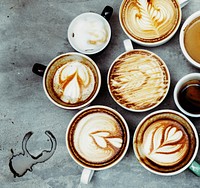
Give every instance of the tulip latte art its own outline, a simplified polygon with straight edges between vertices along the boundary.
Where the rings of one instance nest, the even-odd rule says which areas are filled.
[[[68,135],[68,144],[75,158],[85,165],[89,167],[93,167],[97,168],[111,164],[115,161],[120,158],[120,157],[124,151],[125,146],[127,143],[126,138],[127,140],[127,134],[121,120],[113,113],[104,109],[92,109],[92,111],[87,111],[77,117],[74,121]]]
[[[177,1],[173,0],[125,0],[122,4],[121,9],[120,20],[125,30],[128,34],[134,38],[143,42],[157,42],[167,37],[176,29],[179,24],[180,20],[180,9],[178,5]]]
[[[169,79],[169,75],[168,70],[164,62],[154,54],[144,50],[132,50],[134,51],[127,52],[116,59],[112,67],[111,68],[109,76],[109,80],[108,80],[111,93],[114,98],[118,104],[122,106],[131,110],[145,110],[153,107],[158,104],[163,100],[167,93],[169,85],[170,80]]]
[[[185,119],[178,115],[170,112],[160,113],[151,116],[144,121],[138,126],[134,135],[134,147],[135,153],[139,161],[146,167],[154,171],[159,172],[166,173],[170,173],[178,170],[185,166],[191,159],[195,150],[196,143],[195,138],[194,132],[189,124]]]
[[[61,100],[67,103],[76,103],[84,100],[88,98],[94,90],[95,80],[93,73],[89,67],[77,61],[71,61],[73,62],[69,62],[58,69],[54,77],[53,84],[54,90]]]

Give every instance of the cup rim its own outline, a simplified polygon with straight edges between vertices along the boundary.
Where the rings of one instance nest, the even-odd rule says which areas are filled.
[[[65,142],[66,140],[66,145],[68,152],[73,160],[79,165],[84,168],[92,170],[104,170],[112,167],[119,163],[124,157],[126,154],[129,146],[130,140],[130,134],[128,125],[125,119],[119,112],[112,108],[104,105],[95,105],[88,107],[82,110],[75,114],[75,115],[70,121],[68,124],[68,126],[66,131]],[[71,151],[68,144],[68,135],[71,125],[76,118],[81,114],[86,111],[93,109],[95,109],[96,108],[100,108],[108,110],[115,113],[121,119],[124,124],[127,134],[127,143],[121,156],[115,161],[107,166],[101,167],[89,167],[83,164],[76,159],[71,152]]]
[[[75,50],[79,52],[87,55],[91,55],[99,53],[101,51],[106,48],[106,47],[109,43],[111,39],[111,27],[109,23],[104,17],[97,13],[91,12],[84,12],[86,13],[82,13],[75,17],[71,22],[68,27],[68,33],[67,31],[68,35],[67,33],[68,36],[68,40],[70,44]],[[94,17],[95,16],[99,18],[105,23],[108,30],[108,39],[104,45],[100,48],[99,49],[86,52],[87,51],[82,50],[75,45],[73,41],[71,36],[71,32],[70,32],[73,27],[73,24],[80,18],[85,16],[87,15],[91,15],[91,17]]]
[[[151,110],[155,108],[163,102],[167,95],[168,94],[171,82],[171,79],[169,70],[166,64],[162,58],[153,52],[148,50],[142,49],[132,49],[134,50],[126,51],[118,56],[112,63],[109,68],[107,76],[107,84],[109,92],[112,98],[118,105],[127,110],[133,112],[145,112]],[[162,62],[165,67],[165,69],[167,73],[168,79],[169,77],[168,82],[168,84],[166,92],[162,99],[163,100],[160,100],[157,104],[150,107],[151,108],[142,109],[138,110],[129,108],[123,105],[116,100],[112,93],[110,88],[109,79],[111,72],[112,67],[116,64],[117,60],[122,56],[133,51],[139,51],[137,50],[153,54],[154,55],[161,61],[162,61]]]
[[[184,36],[185,28],[195,19],[199,17],[200,17],[200,10],[198,11],[197,11],[192,14],[186,19],[181,28],[179,36],[179,41],[182,52],[186,59],[194,66],[198,68],[200,68],[200,63],[196,62],[195,60],[191,58],[186,49],[184,43]]]
[[[191,80],[198,79],[200,80],[200,73],[192,73],[188,74],[184,76],[177,82],[175,86],[173,95],[174,101],[179,110],[186,115],[192,117],[200,117],[200,114],[194,114],[187,111],[183,108],[182,107],[179,103],[178,98],[178,93],[181,88],[182,85],[186,82]]]
[[[43,88],[46,95],[51,102],[57,106],[63,109],[71,110],[80,109],[88,105],[95,99],[99,92],[101,85],[101,74],[99,69],[95,62],[89,57],[86,55],[76,52],[68,52],[57,56],[51,60],[49,64],[47,66],[44,73],[43,80]],[[49,69],[54,62],[58,59],[62,57],[66,56],[69,55],[75,55],[86,58],[86,59],[90,61],[90,62],[94,67],[97,73],[98,81],[98,85],[95,93],[91,98],[90,100],[83,104],[79,106],[73,106],[75,107],[70,106],[66,106],[62,105],[57,102],[49,95],[48,90],[46,87],[46,76],[48,72]]]
[[[137,126],[133,136],[133,149],[136,157],[140,164],[147,170],[155,174],[163,176],[169,176],[176,175],[184,171],[189,168],[189,167],[195,159],[197,155],[199,147],[199,139],[197,131],[193,123],[183,114],[177,111],[169,109],[161,109],[163,110],[158,110],[151,113],[146,116],[141,120]],[[181,117],[187,121],[191,127],[194,133],[196,141],[196,144],[193,156],[191,158],[187,164],[181,168],[176,171],[170,172],[159,172],[150,168],[140,161],[140,158],[137,152],[135,141],[136,139],[136,135],[137,135],[139,130],[141,126],[148,118],[153,116],[154,115],[160,114],[161,113],[173,113]]]
[[[133,37],[129,34],[124,26],[123,26],[121,18],[123,3],[124,5],[125,0],[123,0],[121,3],[119,11],[119,19],[121,27],[127,36],[134,42],[140,45],[148,47],[156,47],[162,45],[167,42],[174,36],[178,29],[180,25],[182,18],[182,11],[180,5],[180,3],[176,0],[178,8],[179,8],[179,14],[180,12],[179,20],[177,24],[175,29],[174,29],[172,33],[165,38],[159,41],[155,42],[144,42],[137,39]]]

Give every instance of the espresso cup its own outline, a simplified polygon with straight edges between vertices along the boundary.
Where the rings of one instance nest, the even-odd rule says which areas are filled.
[[[193,65],[198,68],[200,68],[200,51],[199,53],[200,45],[200,38],[199,34],[200,30],[200,11],[197,11],[187,18],[187,19],[184,23],[181,29],[179,39],[182,52],[188,61]]]
[[[81,177],[81,183],[88,184],[92,177],[95,170],[104,170],[112,167],[122,160],[128,148],[130,139],[129,130],[128,126],[124,118],[116,111],[110,107],[98,105],[99,106],[91,106],[79,112],[73,117],[68,126],[66,133],[66,143],[69,154],[76,163],[84,168]]]
[[[109,6],[106,6],[100,15],[96,13],[90,12],[85,13],[81,14],[80,15],[73,19],[69,26],[68,31],[68,39],[71,45],[75,50],[84,54],[95,54],[103,50],[108,44],[110,40],[111,36],[111,30],[110,26],[108,22],[112,14],[113,10],[113,8]]]
[[[101,83],[101,77],[99,69],[93,60],[85,55],[79,53],[73,52],[69,52],[56,57],[51,61],[47,67],[43,65],[39,64],[34,64],[32,71],[36,74],[43,76],[43,87],[46,95],[50,101],[59,107],[66,109],[79,109],[84,107],[90,104],[94,100],[98,93],[100,89]]]
[[[118,56],[111,65],[108,72],[107,81],[108,87],[110,94],[114,101],[122,107],[133,112],[143,112],[154,108],[160,104],[163,101],[167,94],[170,86],[170,75],[167,67],[164,61],[158,56],[152,52],[146,50],[140,49],[134,49],[129,38],[124,41],[126,52]]]
[[[193,117],[200,117],[200,73],[193,73],[186,75],[179,80],[176,85],[174,89],[174,101],[176,105],[180,111],[188,116]]]
[[[188,168],[194,172],[198,176],[200,176],[200,165],[195,161],[194,161],[198,151],[199,145],[199,140],[197,131],[195,127],[191,121],[186,117],[182,114],[173,110],[169,110],[164,110],[156,111],[148,115],[140,122],[135,131],[133,139],[133,146],[135,154],[141,165],[146,169],[151,172],[156,174],[165,176],[176,175],[182,172]]]
[[[119,16],[120,24],[123,30],[130,39],[136,43],[141,44],[139,45],[151,47],[162,45],[172,38],[178,29],[181,22],[182,15],[181,8],[187,4],[189,0],[179,0],[181,1],[173,0],[160,0],[156,1],[142,0],[123,0],[121,4],[119,12]]]

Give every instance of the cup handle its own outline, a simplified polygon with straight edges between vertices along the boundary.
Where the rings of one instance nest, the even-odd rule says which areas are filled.
[[[182,8],[188,4],[190,0],[178,0],[179,3],[181,8]]]
[[[81,179],[81,183],[84,184],[88,184],[91,180],[94,173],[94,170],[89,169],[85,168],[84,168],[82,172]]]
[[[123,41],[125,49],[127,52],[133,50],[134,49],[132,43],[130,39],[126,39]]]
[[[32,72],[38,75],[43,77],[46,67],[46,66],[41,64],[35,63],[32,68]]]
[[[113,8],[109,6],[106,6],[103,10],[101,14],[101,16],[102,16],[108,21],[109,21],[113,12]]]
[[[196,175],[200,177],[200,164],[199,164],[195,161],[193,161],[191,165],[189,167],[190,170]]]

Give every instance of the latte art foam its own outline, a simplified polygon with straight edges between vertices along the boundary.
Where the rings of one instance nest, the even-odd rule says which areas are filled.
[[[162,166],[171,166],[176,164],[183,160],[186,155],[187,155],[189,148],[189,142],[188,135],[187,134],[179,123],[171,120],[158,120],[150,125],[145,131],[143,137],[143,142],[140,147],[141,152],[149,159],[155,163]]]
[[[135,50],[124,54],[117,59],[110,72],[109,81],[110,90],[112,94],[116,101],[124,107],[134,110],[142,110],[150,108],[156,105],[164,99],[168,90],[169,85],[169,81],[168,72],[166,67],[164,63],[156,56],[152,54],[147,51],[139,51]]]
[[[72,30],[72,39],[75,46],[82,51],[89,52],[95,50],[101,49],[107,42],[109,40],[108,31],[107,27],[104,21],[96,16],[88,15],[90,16],[81,16],[74,24],[74,26]]]
[[[53,88],[58,97],[64,102],[73,104],[79,102],[86,100],[91,94],[93,92],[95,83],[95,79],[93,73],[89,67],[82,63],[77,61],[70,61],[60,67],[56,72],[53,81]]]
[[[122,135],[122,131],[119,124],[114,117],[105,113],[100,112],[96,112],[96,113],[89,114],[81,119],[77,124],[76,128],[74,132],[74,139],[73,137],[74,146],[79,155],[87,161],[96,163],[105,162],[113,158],[120,150],[122,146],[123,140]]]
[[[128,33],[133,37],[139,40],[147,42],[159,41],[166,37],[172,33],[176,27],[179,21],[179,12],[177,2],[173,0],[129,0],[131,1],[126,0],[121,10],[121,21],[127,33]]]

